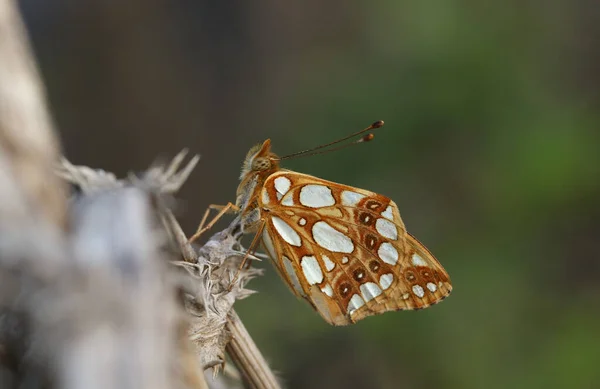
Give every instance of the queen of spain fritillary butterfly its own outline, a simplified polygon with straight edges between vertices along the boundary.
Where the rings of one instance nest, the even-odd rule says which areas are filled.
[[[236,205],[230,204],[220,214],[231,208],[240,213],[244,232],[257,234],[255,241],[260,240],[279,273],[294,294],[307,300],[328,323],[335,325],[347,325],[369,316],[396,310],[414,310],[428,307],[441,301],[450,294],[452,287],[448,274],[432,254],[415,238],[407,232],[396,204],[390,199],[380,194],[280,168],[281,158],[272,152],[270,139],[249,150],[242,167],[241,180],[237,190]],[[377,122],[354,135],[382,126],[384,122]],[[371,133],[364,140],[373,138]]]

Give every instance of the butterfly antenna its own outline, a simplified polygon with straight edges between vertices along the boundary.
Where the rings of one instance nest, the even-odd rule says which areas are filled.
[[[314,155],[342,149],[358,143],[366,142],[370,141],[374,138],[374,134],[370,133],[365,135],[359,139],[344,145],[330,149],[325,150],[321,151],[316,151],[332,146],[350,139],[360,135],[366,132],[380,128],[384,125],[384,121],[380,120],[373,123],[368,127],[359,131],[342,138],[329,143],[281,157],[277,158],[280,160]]]

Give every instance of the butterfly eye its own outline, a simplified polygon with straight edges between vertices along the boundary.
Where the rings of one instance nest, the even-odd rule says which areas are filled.
[[[267,158],[257,158],[259,159],[255,159],[252,163],[252,170],[257,171],[262,171],[267,170],[271,167],[271,163],[269,159]]]

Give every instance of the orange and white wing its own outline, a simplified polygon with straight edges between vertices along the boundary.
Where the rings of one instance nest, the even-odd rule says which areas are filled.
[[[430,252],[406,231],[396,204],[387,197],[364,190],[320,179],[312,176],[290,171],[281,171],[268,176],[258,200],[265,226],[262,237],[264,246],[274,262],[280,274],[295,294],[308,300],[327,322],[336,325],[351,324],[365,317],[389,311],[421,309],[437,303],[449,295],[452,289],[448,274]]]

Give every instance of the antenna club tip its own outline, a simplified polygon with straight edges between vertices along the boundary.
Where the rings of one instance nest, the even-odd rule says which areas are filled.
[[[368,133],[370,134],[365,135],[362,139],[363,142],[367,142],[373,140],[374,136],[374,134],[372,133]]]
[[[370,126],[373,128],[379,128],[383,126],[384,125],[384,121],[380,120],[375,122]]]

